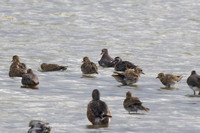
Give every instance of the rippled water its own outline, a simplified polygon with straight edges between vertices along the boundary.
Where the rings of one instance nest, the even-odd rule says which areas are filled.
[[[1,0],[0,3],[0,116],[0,133],[25,133],[29,129],[28,124],[30,120],[37,119],[49,122],[52,127],[53,132],[57,133],[76,132],[172,132],[192,132],[197,133],[200,129],[200,98],[191,96],[194,92],[186,85],[186,80],[192,70],[196,70],[200,74],[199,64],[200,52],[200,2],[197,0],[183,0],[179,1],[171,0],[109,0],[103,1],[91,0],[87,1],[77,0],[54,0],[50,1],[44,0],[40,1],[36,0],[24,1],[26,0]],[[102,48],[107,48],[112,57],[119,56],[123,59],[133,62],[142,68],[145,73],[138,82],[136,87],[132,86],[122,86],[111,76],[113,72],[113,68],[105,68],[99,67],[99,74],[94,76],[94,78],[83,78],[80,68],[83,56],[87,56],[96,64],[101,57],[100,54]],[[93,89],[99,89],[101,93],[101,99],[107,103],[110,108],[113,117],[108,128],[87,128],[91,123],[87,120],[86,113],[86,108],[88,103],[91,99],[91,93]],[[37,90],[21,88],[21,78],[12,78],[8,77],[8,72],[12,57],[15,54],[19,55],[22,62],[26,63],[28,68],[32,68],[39,78],[40,83]],[[129,115],[123,107],[122,103],[125,97],[126,91],[131,91],[135,97],[139,97],[145,106],[150,108],[150,112],[141,112],[138,114]],[[155,78],[159,72],[177,74],[181,74],[185,77],[171,90],[162,89],[163,85]],[[67,71],[61,72],[42,72],[38,71],[40,64],[44,62],[61,64],[69,66]]]

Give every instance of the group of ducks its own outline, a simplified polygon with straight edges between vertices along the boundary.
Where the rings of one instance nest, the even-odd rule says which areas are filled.
[[[105,67],[114,67],[114,71],[112,76],[119,82],[120,82],[124,85],[130,85],[136,83],[139,79],[141,74],[144,74],[141,68],[128,61],[124,61],[119,57],[112,58],[108,53],[108,49],[102,49],[102,57],[98,62],[100,66]],[[94,89],[92,93],[92,99],[89,103],[87,107],[87,117],[90,122],[94,125],[108,125],[111,118],[111,113],[106,103],[100,100],[100,93],[98,89]],[[10,67],[9,76],[12,77],[22,77],[21,83],[26,87],[33,87],[39,84],[38,76],[34,74],[32,69],[27,69],[25,64],[20,62],[18,56],[14,54],[13,58],[12,63]],[[126,97],[123,103],[124,108],[130,113],[133,112],[137,112],[139,110],[149,111],[149,108],[143,106],[141,101],[136,97],[132,97],[132,93],[129,91],[126,93]],[[51,133],[51,128],[48,123],[36,120],[32,120],[29,125],[31,127],[27,133]],[[169,74],[159,73],[157,77],[161,82],[164,85],[168,88],[172,87],[183,78],[180,74],[180,76]],[[96,64],[90,61],[89,57],[83,57],[83,63],[81,66],[81,70],[83,74],[98,74],[98,68]],[[192,71],[190,76],[188,77],[187,82],[188,86],[194,91],[195,96],[197,90],[200,96],[200,76],[194,71]],[[41,70],[45,72],[50,71],[62,71],[67,69],[67,66],[62,66],[55,64],[51,64],[41,63]]]

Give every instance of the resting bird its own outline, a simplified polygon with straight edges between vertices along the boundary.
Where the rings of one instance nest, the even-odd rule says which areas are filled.
[[[144,74],[141,68],[136,68],[135,70],[133,69],[128,69],[124,72],[114,72],[114,74],[112,75],[117,81],[122,83],[124,85],[130,85],[137,82],[139,80],[140,76],[140,74]]]
[[[29,128],[28,133],[51,133],[51,126],[50,128],[49,123],[38,120],[31,120],[29,123],[30,130]]]
[[[19,58],[19,56],[15,55],[13,57],[12,63],[13,62],[10,67],[9,74],[10,77],[23,77],[21,76],[27,72],[26,65],[24,63],[20,63]]]
[[[114,62],[113,57],[112,59],[108,53],[108,50],[106,49],[102,49],[102,54],[101,52],[102,57],[101,58],[99,62],[98,60],[99,65],[103,67],[114,67]]]
[[[98,68],[95,63],[91,62],[89,58],[88,57],[84,57],[83,60],[83,64],[81,66],[81,70],[83,74],[94,74],[94,73],[98,74]]]
[[[111,113],[106,103],[100,100],[100,93],[98,89],[94,89],[92,93],[92,99],[89,103],[87,107],[87,117],[90,122],[94,125],[108,125],[112,116],[111,117]]]
[[[66,70],[67,68],[67,66],[60,66],[56,64],[52,64],[42,63],[41,65],[41,69],[45,72],[49,71],[53,71]]]
[[[126,98],[123,103],[124,108],[129,112],[130,115],[130,112],[136,112],[136,114],[138,110],[150,111],[149,110],[149,108],[144,107],[143,105],[142,107],[142,102],[138,99],[140,98],[135,97],[132,97],[132,94],[129,90],[126,94]]]
[[[162,84],[169,88],[173,86],[182,79],[182,76],[178,76],[170,74],[159,73],[157,77],[155,78],[159,78]]]
[[[119,57],[115,57],[114,61],[115,65],[114,64],[115,71],[124,71],[128,69],[135,69],[138,67],[136,66],[132,63],[128,61],[121,61],[123,60]]]
[[[191,74],[187,79],[187,83],[188,85],[194,92],[194,95],[196,95],[196,92],[195,91],[199,91],[199,96],[200,94],[200,75],[197,74],[196,71],[193,70],[191,73]]]
[[[29,87],[33,87],[39,84],[39,81],[37,75],[34,74],[32,70],[33,69],[28,69],[26,74],[23,74],[22,77],[21,83],[25,86]]]

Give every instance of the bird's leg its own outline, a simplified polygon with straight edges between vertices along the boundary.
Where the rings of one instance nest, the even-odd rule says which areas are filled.
[[[195,90],[192,91],[194,91],[194,95],[196,95]]]

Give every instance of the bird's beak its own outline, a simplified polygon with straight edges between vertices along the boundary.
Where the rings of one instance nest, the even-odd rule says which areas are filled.
[[[143,72],[141,73],[145,75],[145,73]]]
[[[100,55],[104,54],[103,50],[102,53]]]
[[[160,77],[155,77],[158,78]]]

